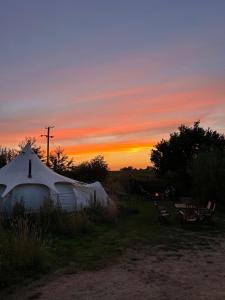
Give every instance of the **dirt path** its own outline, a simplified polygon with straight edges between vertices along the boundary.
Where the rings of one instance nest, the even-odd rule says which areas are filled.
[[[149,300],[179,300],[225,300],[225,242],[218,242],[205,250],[200,249],[172,251],[166,251],[161,248],[134,250],[130,250],[113,265],[98,271],[88,272],[83,272],[76,274],[59,276],[45,283],[43,280],[36,283],[32,286],[9,299],[37,299],[44,300],[48,299],[61,300],[73,299],[82,300]]]

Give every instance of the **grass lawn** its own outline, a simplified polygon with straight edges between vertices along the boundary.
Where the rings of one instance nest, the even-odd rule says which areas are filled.
[[[214,217],[214,223],[210,225],[188,224],[183,226],[180,222],[172,202],[164,202],[163,205],[171,212],[171,223],[167,225],[160,224],[158,220],[158,214],[152,202],[147,201],[140,197],[134,196],[124,200],[124,202],[128,208],[128,212],[121,215],[116,224],[102,224],[94,225],[93,231],[87,234],[82,235],[72,239],[66,239],[63,237],[58,237],[52,240],[52,245],[55,261],[54,263],[56,268],[62,268],[69,264],[72,266],[71,272],[82,269],[101,268],[110,258],[119,254],[124,251],[127,247],[141,247],[142,245],[155,246],[160,246],[168,250],[172,249],[175,250],[181,248],[192,248],[208,245],[208,240],[216,235],[222,235],[225,231],[225,215],[222,213]]]

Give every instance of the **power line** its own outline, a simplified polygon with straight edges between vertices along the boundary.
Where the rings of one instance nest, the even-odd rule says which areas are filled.
[[[49,126],[44,128],[47,129],[47,134],[43,135],[40,136],[43,137],[43,136],[46,137],[47,141],[47,163],[46,161],[47,166],[50,166],[49,159],[49,143],[50,139],[54,137],[55,136],[51,136],[50,134],[50,130],[56,126]]]

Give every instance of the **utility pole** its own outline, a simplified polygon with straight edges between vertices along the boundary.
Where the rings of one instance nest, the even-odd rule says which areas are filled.
[[[43,137],[43,136],[46,137],[47,141],[47,163],[46,161],[47,166],[50,166],[49,159],[49,144],[50,138],[51,138],[55,137],[50,135],[50,131],[53,127],[54,129],[54,126],[49,126],[44,128],[47,129],[47,134],[43,135],[40,136]]]

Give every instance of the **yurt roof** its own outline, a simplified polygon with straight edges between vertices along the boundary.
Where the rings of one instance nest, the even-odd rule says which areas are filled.
[[[58,174],[46,166],[38,157],[33,151],[30,144],[28,143],[17,157],[7,165],[0,169],[0,185],[5,185],[6,187],[1,197],[5,196],[14,188],[19,185],[24,184],[39,184],[47,186],[50,189],[57,193],[55,185],[57,183],[69,183],[81,185],[81,183],[66,177]]]

